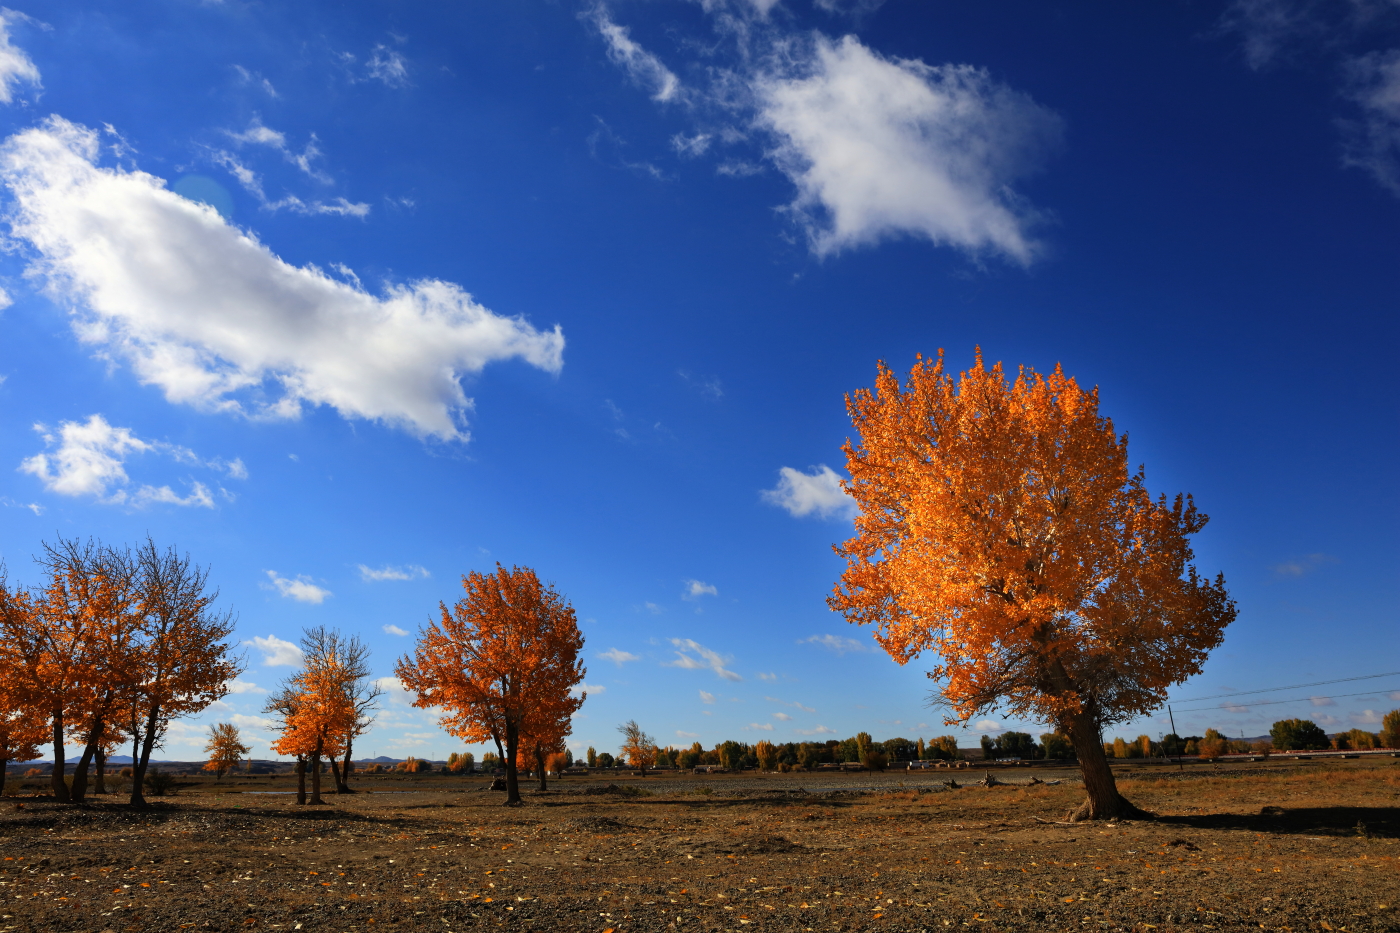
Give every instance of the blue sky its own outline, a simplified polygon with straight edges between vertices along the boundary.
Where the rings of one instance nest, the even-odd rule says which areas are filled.
[[[829,547],[851,531],[840,489],[845,393],[872,383],[877,359],[901,370],[942,347],[961,368],[980,344],[990,359],[1067,371],[1094,386],[1156,492],[1190,491],[1213,522],[1196,540],[1199,569],[1225,573],[1241,614],[1202,675],[1175,691],[1178,731],[1257,735],[1286,715],[1367,728],[1400,702],[1400,677],[1251,697],[1299,702],[1230,710],[1191,698],[1397,670],[1396,307],[1400,291],[1400,11],[1391,3],[1312,4],[1265,0],[1107,8],[1079,4],[816,0],[297,4],[52,1],[3,11],[0,178],[6,248],[0,255],[0,549],[13,582],[37,582],[30,555],[55,534],[175,544],[211,568],[250,664],[227,701],[171,731],[167,755],[196,757],[207,722],[237,721],[268,756],[264,693],[289,672],[301,628],[325,623],[367,639],[382,678],[466,570],[529,564],[574,602],[587,640],[589,698],[574,726],[575,747],[615,748],[617,723],[634,717],[662,742],[945,734],[919,660],[901,669],[823,602],[842,566]],[[441,757],[461,747],[394,688],[363,753]],[[1125,735],[1167,732],[1164,715],[1123,727]],[[1040,727],[990,715],[975,730]]]

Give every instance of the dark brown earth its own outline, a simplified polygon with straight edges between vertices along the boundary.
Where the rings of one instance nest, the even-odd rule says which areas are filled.
[[[250,793],[290,784],[285,778],[200,783],[139,812],[105,801],[80,810],[37,798],[3,798],[0,813],[0,931],[151,933],[176,930],[429,931],[612,931],[1089,930],[1400,930],[1400,759],[1123,770],[1119,781],[1127,797],[1160,815],[1156,821],[1065,825],[1053,823],[1080,797],[1071,772],[1034,772],[1057,785],[946,788],[947,774],[698,776],[564,780],[508,809],[481,777],[364,777],[356,786],[373,792],[329,798],[329,807],[297,807],[291,798]],[[1028,782],[1025,768],[997,772],[1001,781]],[[959,784],[982,777],[963,771]]]

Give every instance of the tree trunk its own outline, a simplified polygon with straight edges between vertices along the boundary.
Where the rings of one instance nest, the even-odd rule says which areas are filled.
[[[344,786],[341,778],[340,769],[337,759],[331,754],[328,759],[335,787],[335,794],[344,793],[341,789]]]
[[[505,758],[504,762],[507,794],[505,806],[520,806],[522,802],[519,794],[518,775],[516,765],[516,758],[518,750],[518,725],[507,716],[506,727],[506,737]]]
[[[105,733],[105,724],[100,717],[88,734],[86,743],[75,769],[70,796],[71,802],[80,803],[85,799],[88,783],[88,774],[90,764],[100,748]]]
[[[539,776],[539,791],[547,791],[547,777],[546,764],[541,746],[537,743],[535,749],[535,758]]]
[[[63,736],[64,728],[62,708],[55,708],[52,713],[52,739],[54,747],[54,764],[51,776],[51,787],[54,798],[61,802],[69,802],[69,791],[64,779],[65,766]]]
[[[105,785],[105,772],[106,754],[105,745],[99,745],[95,754],[96,766],[94,793],[100,795],[106,795],[107,791]]]
[[[303,758],[298,757],[295,768],[298,782],[297,793],[297,805],[305,805],[307,802],[306,787],[306,763]]]
[[[1068,813],[1066,819],[1070,821],[1099,820],[1116,818],[1133,819],[1151,818],[1150,814],[1145,813],[1119,795],[1114,777],[1104,752],[1101,731],[1088,712],[1082,712],[1061,725],[1073,744],[1079,762],[1087,797],[1084,803]]]
[[[147,714],[138,760],[133,760],[133,786],[131,800],[131,806],[147,806],[143,791],[144,780],[149,764],[149,760],[156,741],[156,726],[159,716],[159,706],[153,703]]]
[[[131,797],[129,802],[131,806],[145,806],[144,796],[140,784],[136,779],[136,771],[139,760],[140,742],[140,733],[137,720],[133,712],[132,727],[132,759],[131,770],[133,783]]]
[[[321,770],[322,740],[319,737],[310,757],[312,789],[309,805],[324,805],[321,795]]]
[[[353,736],[347,736],[344,756],[340,766],[338,778],[337,794],[350,794],[355,793],[348,784],[349,776],[352,770],[352,764],[351,760],[353,740]]]
[[[9,762],[8,758],[0,758],[0,796],[3,796],[4,792],[7,774],[7,770]]]

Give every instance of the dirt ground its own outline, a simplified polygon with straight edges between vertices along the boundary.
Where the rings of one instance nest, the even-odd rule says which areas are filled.
[[[567,779],[509,809],[481,777],[364,777],[355,796],[330,796],[328,807],[298,807],[291,796],[253,792],[289,788],[286,777],[199,782],[139,813],[107,799],[80,810],[30,796],[0,799],[0,932],[327,931],[711,931],[1162,930],[1400,931],[1400,759],[1124,769],[1119,780],[1126,797],[1160,815],[1155,821],[1066,825],[1055,823],[1082,795],[1072,772],[1034,771],[1035,778],[1062,783],[1031,785],[1027,768],[997,771],[1003,786],[966,786],[984,772],[955,772],[960,788],[947,788],[948,773],[864,775],[729,775]]]

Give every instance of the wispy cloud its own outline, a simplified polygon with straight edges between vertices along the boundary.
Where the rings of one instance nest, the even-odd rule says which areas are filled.
[[[794,729],[793,733],[797,735],[811,736],[820,735],[836,735],[836,730],[823,725],[819,725],[811,729]]]
[[[774,726],[770,723],[751,723],[744,727],[744,731],[764,731],[771,732],[774,730]]]
[[[851,638],[830,634],[814,635],[807,638],[798,640],[796,644],[813,644],[831,651],[839,655],[854,652],[864,652],[866,648],[864,644]]]
[[[388,565],[377,569],[362,564],[357,565],[362,580],[366,582],[401,581],[430,578],[430,573],[425,567],[415,565],[392,566]]]
[[[1305,576],[1323,566],[1338,563],[1338,559],[1330,555],[1319,553],[1314,553],[1301,558],[1287,561],[1274,565],[1272,569],[1277,576],[1293,578]]]
[[[1335,700],[1329,697],[1319,696],[1310,697],[1311,705],[1315,707],[1322,707],[1335,706],[1336,704]]]
[[[668,662],[663,665],[686,669],[703,670],[711,670],[722,679],[730,681],[743,681],[742,677],[724,666],[727,660],[716,652],[703,646],[691,639],[671,638],[670,642],[676,649],[676,660]]]
[[[699,737],[699,733],[690,732],[681,730],[675,730],[675,734],[678,738],[687,739],[696,739]]]
[[[767,672],[768,673],[761,672],[756,675],[759,680],[766,682],[775,682],[779,679],[777,673]]]
[[[10,27],[17,22],[38,23],[29,16],[6,8],[0,8],[0,103],[9,104],[13,102],[17,86],[26,85],[35,91],[41,90],[41,76],[37,67],[26,51],[11,42]]]
[[[714,694],[700,689],[699,695],[703,703],[708,704],[713,704],[716,702],[716,698]]]
[[[681,598],[688,601],[694,601],[703,596],[718,596],[717,587],[695,579],[682,580],[686,587]]]
[[[805,473],[789,467],[780,467],[778,484],[774,489],[761,491],[761,495],[764,501],[782,508],[795,517],[814,515],[824,519],[853,517],[857,510],[854,500],[842,489],[840,476],[827,465],[811,467],[811,472]]]
[[[773,718],[783,722],[792,721],[794,717],[785,713],[780,712],[772,714]]]
[[[265,570],[270,582],[260,585],[265,589],[274,590],[284,597],[305,603],[319,604],[332,595],[331,591],[314,584],[311,577],[302,574],[290,579],[281,576],[273,570]]]
[[[606,43],[608,57],[617,65],[624,69],[633,82],[651,94],[653,101],[668,102],[677,99],[682,91],[681,83],[675,74],[661,62],[659,58],[633,40],[628,29],[615,23],[604,5],[599,3],[585,14],[591,21]]]
[[[377,80],[392,88],[403,88],[410,84],[406,58],[399,52],[383,44],[378,44],[371,52],[366,69],[370,79]]]
[[[382,630],[387,634],[401,637],[409,635],[410,632],[394,624],[386,624],[382,626]]]
[[[641,660],[640,656],[616,648],[612,648],[606,651],[601,652],[599,656],[604,659],[612,662],[619,666],[619,667],[628,662]]]
[[[145,454],[169,457],[181,463],[224,472],[231,478],[244,479],[248,473],[242,461],[204,461],[186,448],[162,442],[141,439],[129,428],[113,426],[101,414],[93,414],[84,422],[61,422],[56,431],[42,424],[35,425],[49,450],[25,459],[19,469],[38,478],[48,491],[68,496],[90,496],[104,503],[139,507],[154,503],[214,508],[214,500],[209,488],[201,482],[190,480],[188,495],[180,496],[168,486],[142,485],[132,490],[124,464],[133,456]]]
[[[1383,714],[1377,710],[1367,709],[1359,712],[1354,712],[1350,714],[1351,721],[1359,725],[1377,725],[1382,723],[1384,718]]]
[[[777,698],[769,696],[764,696],[765,701],[776,703],[781,705],[799,709],[805,712],[812,713],[816,712],[815,708],[812,708],[795,701],[787,701]]]
[[[274,635],[263,637],[256,636],[244,644],[250,644],[257,650],[263,654],[263,663],[268,666],[293,666],[301,663],[302,657],[301,649],[295,643],[283,640]]]

